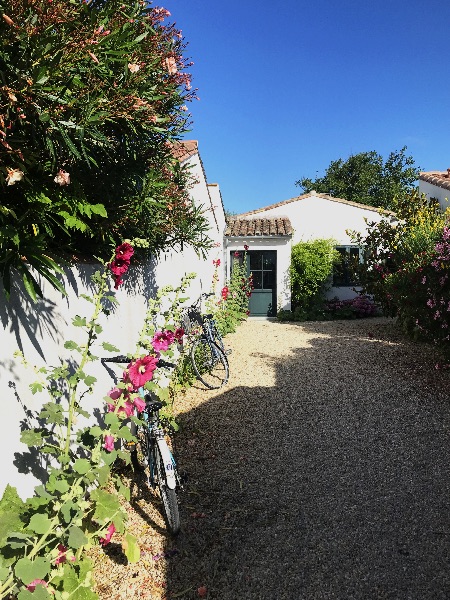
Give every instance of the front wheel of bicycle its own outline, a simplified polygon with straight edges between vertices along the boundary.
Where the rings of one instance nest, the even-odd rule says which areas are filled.
[[[177,496],[175,490],[168,487],[167,482],[164,461],[157,443],[155,443],[152,452],[154,469],[155,471],[154,475],[159,491],[163,507],[164,514],[168,529],[173,536],[178,533],[180,529],[180,520]]]
[[[199,338],[193,342],[191,350],[191,360],[194,371],[200,381],[209,389],[218,389],[227,383],[229,374],[229,370],[228,361],[224,352],[216,343],[203,338]]]

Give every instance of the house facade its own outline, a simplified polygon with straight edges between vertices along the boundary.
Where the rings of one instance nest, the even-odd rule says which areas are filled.
[[[235,216],[229,221],[225,234],[225,250],[227,261],[227,276],[229,276],[234,252],[242,250],[244,245],[248,247],[248,260],[249,270],[254,274],[255,288],[250,307],[250,316],[275,316],[278,309],[291,309],[290,281],[289,274],[291,246],[301,241],[310,241],[314,239],[332,239],[340,253],[352,256],[359,254],[359,248],[353,244],[350,231],[366,233],[370,223],[377,222],[385,215],[391,215],[394,220],[393,214],[374,207],[356,203],[312,191],[300,196]],[[327,296],[342,299],[354,297],[357,292],[352,282],[341,281],[331,287]]]

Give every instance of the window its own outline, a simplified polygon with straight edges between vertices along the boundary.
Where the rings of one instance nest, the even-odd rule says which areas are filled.
[[[341,255],[341,262],[334,267],[333,278],[333,286],[338,287],[352,286],[356,284],[356,280],[355,273],[357,265],[361,262],[361,252],[359,247],[355,246],[338,246],[335,248]]]

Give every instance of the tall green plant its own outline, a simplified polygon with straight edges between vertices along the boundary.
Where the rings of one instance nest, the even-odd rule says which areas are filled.
[[[292,247],[290,273],[291,277],[292,299],[295,307],[299,307],[303,310],[307,312],[323,299],[323,294],[325,290],[333,271],[333,266],[339,263],[341,259],[340,254],[334,249],[335,243],[333,240],[317,239],[306,242],[300,242]]]
[[[201,208],[193,206],[189,195],[190,175],[173,156],[173,144],[188,127],[189,117],[186,106],[195,96],[187,70],[190,63],[183,55],[186,47],[181,34],[172,24],[165,24],[169,14],[165,9],[135,0],[74,2],[68,0],[0,0],[0,185],[2,193],[0,204],[0,275],[8,293],[11,287],[10,272],[18,270],[33,298],[40,291],[37,279],[31,267],[62,291],[55,274],[62,252],[68,255],[107,257],[111,241],[127,238],[148,239],[147,252],[156,252],[167,247],[178,248],[188,242],[200,249],[208,247],[207,222]]]

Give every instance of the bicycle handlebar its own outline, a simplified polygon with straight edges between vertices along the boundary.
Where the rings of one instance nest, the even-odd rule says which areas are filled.
[[[125,355],[119,355],[119,356],[103,358],[100,359],[103,364],[110,362],[115,363],[129,363],[132,359]],[[166,361],[162,359],[158,359],[158,366],[165,368],[175,368],[176,364]]]

